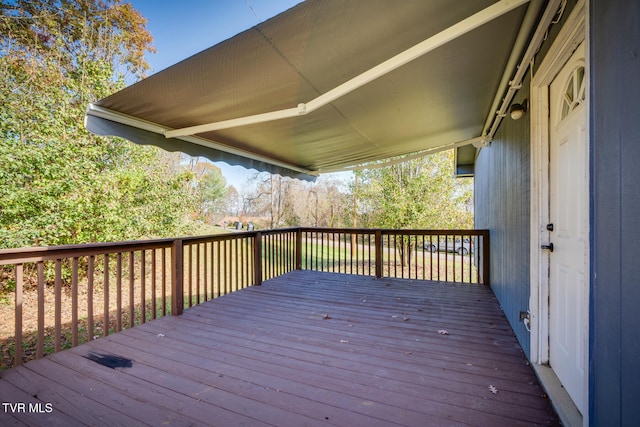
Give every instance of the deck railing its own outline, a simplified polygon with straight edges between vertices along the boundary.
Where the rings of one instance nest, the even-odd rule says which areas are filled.
[[[14,289],[6,302],[0,302],[0,310],[13,311],[14,325],[0,324],[0,370],[134,326],[167,314],[179,315],[186,308],[298,269],[387,277],[470,283],[489,283],[489,233],[485,230],[416,230],[288,228],[199,237],[0,250],[0,284],[3,289]]]
[[[489,233],[485,230],[416,230],[301,228],[301,249],[299,269],[337,272],[341,273],[425,280],[470,283],[489,283]]]

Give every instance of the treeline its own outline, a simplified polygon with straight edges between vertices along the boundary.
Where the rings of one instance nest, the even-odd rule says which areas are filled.
[[[453,151],[448,151],[420,158],[403,161],[387,166],[372,164],[364,170],[349,174],[321,176],[314,184],[267,174],[256,174],[241,193],[232,190],[225,206],[227,212],[240,218],[262,218],[264,227],[273,228],[295,226],[386,228],[405,229],[413,228],[440,229],[473,227],[473,182],[470,178],[459,179],[454,177],[454,166]]]

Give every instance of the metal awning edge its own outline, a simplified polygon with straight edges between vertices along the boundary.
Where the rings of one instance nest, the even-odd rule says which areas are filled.
[[[366,163],[352,166],[332,168],[320,171],[323,173],[331,173],[338,172],[355,171],[367,169],[374,169],[386,167],[418,158],[444,151],[451,150],[471,145],[477,148],[485,147],[488,143],[492,142],[485,136],[480,136],[474,138],[438,146],[406,155],[389,159],[385,161]]]
[[[130,116],[93,104],[88,105],[85,116],[85,128],[96,135],[121,137],[140,145],[154,145],[171,152],[179,151],[192,156],[203,156],[212,161],[221,161],[231,165],[238,165],[250,169],[268,172],[312,182],[317,179],[318,172],[289,164],[257,154],[194,136],[188,136],[176,138],[165,138],[166,127]]]

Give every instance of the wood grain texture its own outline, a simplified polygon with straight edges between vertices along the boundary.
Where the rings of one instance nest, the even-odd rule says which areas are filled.
[[[164,317],[2,373],[0,377],[0,401],[12,401],[15,391],[54,406],[46,425],[54,425],[55,419],[98,424],[244,425],[435,426],[462,425],[489,426],[558,425],[558,420],[526,360],[489,286],[390,279],[306,271],[295,271],[185,310],[182,316]],[[85,358],[89,353],[108,354],[133,360],[130,368],[109,368]],[[30,419],[0,412],[0,421],[32,423]],[[489,386],[497,388],[497,394],[492,393]]]

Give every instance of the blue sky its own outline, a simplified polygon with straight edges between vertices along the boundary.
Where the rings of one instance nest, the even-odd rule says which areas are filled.
[[[133,7],[148,20],[147,27],[154,37],[154,46],[158,52],[145,57],[155,73],[160,71],[207,48],[227,39],[300,3],[301,0],[129,0]],[[230,166],[224,163],[217,162],[229,184],[233,185],[239,190],[244,186],[246,179],[255,172],[238,166]]]
[[[298,4],[302,0],[128,0],[148,21],[147,26],[154,38],[154,43],[157,53],[147,55],[147,59],[156,73],[161,70],[260,23]]]

